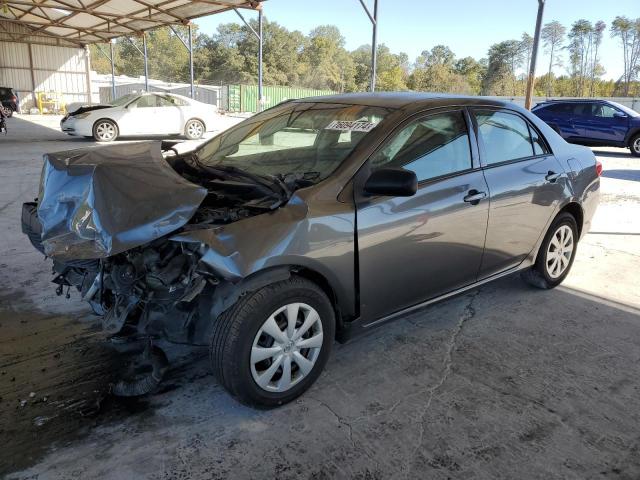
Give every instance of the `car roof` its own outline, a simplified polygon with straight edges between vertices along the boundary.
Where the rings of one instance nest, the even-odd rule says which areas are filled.
[[[551,99],[540,103],[543,104],[568,103],[593,103],[597,102],[602,103],[610,103],[609,101],[600,99],[592,98],[578,98],[574,99]]]
[[[303,98],[292,101],[301,103],[307,102],[350,104],[356,105],[373,106],[388,108],[402,108],[409,105],[421,107],[434,107],[468,105],[496,106],[501,107],[514,105],[509,102],[489,97],[469,96],[445,94],[414,92],[368,92],[364,93],[353,93]]]

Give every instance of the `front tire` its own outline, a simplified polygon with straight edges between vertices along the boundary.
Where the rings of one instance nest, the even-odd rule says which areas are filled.
[[[101,142],[109,142],[113,141],[117,138],[119,133],[117,125],[112,120],[104,119],[96,121],[93,127],[93,137],[96,141]]]
[[[7,107],[1,106],[0,108],[2,109],[3,113],[7,118],[11,118],[12,117],[14,112],[12,108],[11,107]]]
[[[630,151],[633,156],[640,157],[640,132],[639,132],[632,137],[629,143],[629,147]]]
[[[543,289],[551,289],[559,285],[567,276],[572,266],[576,254],[578,238],[578,230],[575,218],[566,211],[558,215],[550,227],[540,247],[534,266],[522,273],[522,278],[531,285]]]
[[[201,139],[205,132],[205,127],[203,123],[199,120],[195,119],[190,119],[185,125],[185,135],[188,139],[193,140]]]
[[[333,307],[325,293],[314,283],[299,277],[292,277],[243,296],[216,320],[210,346],[210,357],[214,373],[222,385],[241,402],[250,406],[271,407],[282,405],[293,400],[309,388],[319,376],[329,356],[335,332],[335,319]]]

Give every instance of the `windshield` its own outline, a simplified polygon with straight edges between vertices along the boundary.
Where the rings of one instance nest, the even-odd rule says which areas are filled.
[[[114,106],[123,106],[127,104],[139,96],[139,94],[129,94],[119,98],[114,101],[110,102],[109,105]]]
[[[639,113],[634,110],[630,109],[630,108],[616,102],[609,102],[628,115],[635,117],[640,116],[640,113]]]
[[[208,142],[196,152],[197,162],[212,167],[233,167],[257,175],[280,177],[295,175],[315,183],[329,176],[348,156],[363,139],[392,109],[378,107],[312,102],[304,103],[292,102],[265,111],[233,127]]]

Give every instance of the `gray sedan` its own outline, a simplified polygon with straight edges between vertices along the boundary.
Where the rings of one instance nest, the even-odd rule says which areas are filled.
[[[53,259],[59,293],[72,285],[102,318],[104,329],[112,336],[149,341],[157,338],[210,347],[211,363],[220,382],[241,401],[251,405],[274,406],[289,402],[307,389],[320,375],[335,339],[342,341],[414,310],[518,271],[533,286],[548,289],[559,285],[571,269],[579,239],[587,232],[598,202],[600,166],[587,148],[568,144],[542,121],[519,107],[495,100],[407,93],[333,95],[287,102],[247,119],[192,152],[178,154],[171,142],[121,145],[46,155],[38,201],[23,205],[23,229],[36,247]],[[124,383],[118,388],[124,395],[150,392],[166,367],[166,358],[154,347],[153,375],[142,383]]]

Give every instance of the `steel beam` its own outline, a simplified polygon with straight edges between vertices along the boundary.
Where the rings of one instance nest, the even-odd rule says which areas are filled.
[[[258,12],[258,33],[259,37],[258,39],[259,43],[258,54],[258,103],[257,110],[258,112],[262,111],[263,103],[263,13],[261,7]]]
[[[146,33],[143,32],[143,45],[144,63],[145,85],[145,91],[149,92],[149,84],[148,63],[148,57],[147,46]]]
[[[378,0],[374,0],[373,15],[367,6],[364,2],[364,0],[359,0],[361,4],[372,24],[372,41],[371,64],[370,92],[375,92],[376,81],[377,61],[377,38],[378,16]]]
[[[135,42],[128,37],[123,37],[143,56],[144,60],[145,87],[145,91],[149,92],[149,88],[148,63],[147,52],[146,37],[146,33],[143,32],[142,36],[143,40],[143,49],[141,50]]]
[[[188,51],[189,55],[190,79],[190,97],[195,99],[194,82],[193,54],[193,46],[192,27],[191,22],[188,26],[188,42],[185,41],[175,29],[173,26],[169,25],[169,26],[178,39],[179,39]]]
[[[539,45],[545,2],[545,0],[538,0],[538,10],[535,29],[534,40],[532,48],[532,52],[530,61],[525,100],[525,108],[529,110],[531,109],[533,91],[534,87],[537,56]]]
[[[257,110],[259,113],[262,109],[263,103],[263,16],[262,5],[260,4],[258,11],[258,33],[254,29],[239,11],[236,7],[234,10],[239,17],[250,30],[258,41],[258,100]]]
[[[193,100],[195,98],[194,85],[194,78],[193,55],[193,44],[192,27],[191,22],[188,26],[189,42],[188,41],[189,47],[189,55],[190,77],[190,95]]]
[[[115,73],[114,50],[114,44],[115,42],[113,40],[109,42],[110,44],[110,58],[111,64],[112,86],[112,101],[115,101],[116,97]]]

